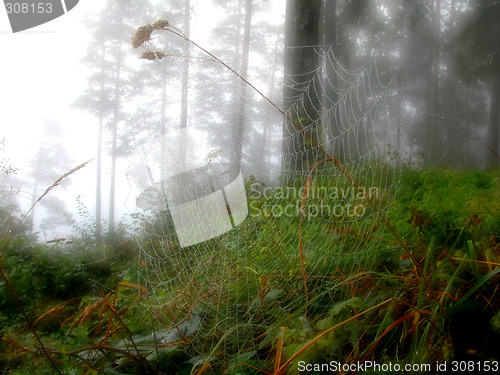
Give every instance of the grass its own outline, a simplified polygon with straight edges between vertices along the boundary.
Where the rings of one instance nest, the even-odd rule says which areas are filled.
[[[166,220],[152,220],[150,233],[135,237],[135,241],[117,240],[106,245],[106,259],[96,239],[75,238],[72,244],[49,248],[28,243],[19,237],[11,240],[2,248],[3,267],[46,351],[31,335],[17,307],[11,303],[0,304],[0,367],[4,373],[53,373],[55,367],[60,373],[185,374],[298,374],[300,361],[311,363],[374,361],[381,363],[433,363],[453,360],[498,361],[495,345],[500,337],[500,322],[498,286],[500,267],[500,172],[454,171],[428,168],[423,170],[403,170],[398,188],[390,181],[384,191],[391,195],[380,197],[380,207],[388,206],[384,215],[399,239],[387,227],[377,210],[355,220],[346,215],[339,217],[315,216],[290,218],[273,214],[251,216],[237,229],[222,236],[185,249],[179,248]],[[253,207],[291,204],[285,197],[261,198]],[[319,174],[314,182],[320,186],[335,186],[335,181]],[[5,282],[0,288],[4,301],[13,301]]]

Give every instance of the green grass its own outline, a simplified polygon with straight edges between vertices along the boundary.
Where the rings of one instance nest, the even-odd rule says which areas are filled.
[[[243,225],[221,237],[184,249],[178,248],[165,223],[153,222],[150,227],[166,236],[146,235],[134,241],[120,246],[120,240],[106,244],[106,259],[102,246],[93,240],[75,238],[71,248],[53,249],[29,244],[18,238],[9,242],[3,250],[3,266],[55,365],[60,373],[167,373],[244,374],[277,373],[297,374],[299,360],[311,363],[374,361],[381,363],[433,363],[446,360],[499,360],[495,344],[500,337],[500,300],[498,290],[500,266],[500,172],[456,171],[435,169],[403,170],[400,177],[387,168],[384,173],[391,176],[380,197],[367,205],[367,215],[353,220],[348,216],[280,217],[267,210],[265,215],[249,217]],[[25,325],[6,285],[2,283],[0,290],[4,302],[0,307],[0,367],[4,373],[54,373],[54,369]],[[285,208],[291,201],[283,198],[260,199],[249,202],[260,208],[270,204]],[[318,174],[315,186],[337,186],[338,180]],[[314,197],[308,203],[313,204],[325,197]],[[374,181],[374,176],[368,176],[363,183]]]

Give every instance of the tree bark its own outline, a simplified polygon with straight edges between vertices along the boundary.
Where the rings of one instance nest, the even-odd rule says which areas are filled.
[[[102,137],[104,122],[104,93],[105,85],[106,49],[104,41],[102,41],[101,48],[102,57],[101,66],[101,72],[102,74],[100,86],[100,97],[98,127],[97,141],[96,160],[96,218],[95,216],[96,224],[96,236],[99,241],[102,233],[102,214],[101,210],[102,200],[102,193],[101,189],[102,181]]]
[[[188,94],[189,72],[189,59],[185,59],[183,67],[182,76],[181,101],[181,115],[180,128],[184,128],[187,126],[188,110]],[[190,37],[190,0],[185,0],[184,5],[184,33],[189,40]],[[185,46],[185,54],[188,55],[190,49],[191,43],[186,41]]]
[[[241,167],[242,157],[243,137],[246,118],[247,97],[247,86],[244,82],[240,80],[239,93],[239,99],[236,126],[232,142],[233,149],[232,154],[233,163],[235,164],[235,168],[240,169]],[[240,75],[246,79],[248,76],[249,54],[250,48],[251,23],[252,19],[252,0],[245,0],[245,14],[244,29]]]
[[[259,159],[258,167],[263,171],[268,171],[265,177],[268,181],[272,181],[272,172],[271,165],[265,165],[265,155],[269,161],[270,157],[271,151],[268,146],[271,142],[268,142],[269,134],[269,130],[273,125],[272,118],[272,114],[275,110],[274,108],[266,107],[266,120],[264,123],[264,127],[262,137]],[[278,53],[279,37],[278,37],[275,44],[273,64],[271,69],[269,85],[269,90],[267,96],[271,101],[274,101],[273,95],[274,91],[275,81],[275,76],[277,68],[278,62]]]
[[[445,123],[446,137],[446,142],[447,146],[446,150],[447,158],[452,164],[456,164],[461,154],[460,146],[461,146],[466,142],[460,142],[457,138],[457,126],[455,112],[456,112],[455,103],[455,88],[456,70],[455,63],[452,58],[448,58],[447,65],[446,92],[446,119]],[[446,55],[453,57],[455,53],[455,39],[456,41],[454,24],[455,14],[455,0],[451,0],[450,5],[450,24],[448,28],[449,41],[447,45]]]
[[[315,81],[318,76],[316,72],[319,65],[319,56],[315,49],[320,43],[319,31],[321,8],[321,0],[287,0],[286,7],[285,34],[285,51],[284,62],[285,74],[284,105],[285,111],[289,112],[291,118],[302,126],[313,138],[318,139],[317,128],[317,122],[321,105],[321,99],[318,94],[319,86]],[[283,170],[284,174],[307,170],[311,165],[314,158],[314,151],[311,146],[311,141],[289,121],[285,120],[283,124],[283,140],[282,144],[283,158]]]
[[[120,95],[122,60],[122,56],[121,43],[119,43],[116,70],[114,93],[113,121],[112,130],[112,139],[111,162],[110,192],[109,221],[109,231],[112,236],[114,234],[115,208],[115,196],[117,151],[117,139],[118,127],[120,112]]]
[[[500,74],[496,74],[491,87],[488,130],[487,149],[487,157],[488,167],[499,167],[499,139],[500,117]]]
[[[431,162],[437,161],[441,155],[441,149],[439,131],[439,124],[437,120],[439,115],[439,73],[440,31],[440,0],[434,0],[431,12],[432,27],[431,44],[429,53],[430,57],[428,75],[427,115],[426,126],[426,133],[424,141],[424,151]]]
[[[325,136],[325,141],[327,145],[327,150],[339,157],[343,153],[343,149],[339,119],[338,103],[339,97],[337,91],[338,87],[337,73],[334,66],[337,56],[337,19],[336,14],[337,0],[324,0],[323,9],[323,30],[325,65],[325,73],[323,86],[324,90],[322,110],[328,112],[326,119],[327,123],[324,130]]]

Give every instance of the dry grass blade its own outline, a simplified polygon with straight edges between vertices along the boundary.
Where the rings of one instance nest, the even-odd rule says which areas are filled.
[[[391,298],[384,301],[362,312],[351,317],[321,333],[302,347],[285,362],[278,370],[275,374],[280,375],[284,374],[286,369],[291,362],[301,355],[304,351],[310,347],[321,338],[339,327],[344,325],[372,311],[377,309],[386,304],[394,300],[395,299]]]
[[[450,257],[451,260],[463,261],[476,263],[481,264],[491,265],[496,266],[500,266],[500,263],[486,261],[482,261],[473,259],[466,259],[462,258]]]
[[[273,374],[277,374],[281,366],[282,351],[284,342],[283,334],[278,339],[276,354],[275,363],[274,367]],[[281,327],[282,334],[287,328],[285,327]]]
[[[58,316],[65,311],[66,306],[66,302],[64,302],[53,307],[47,311],[39,317],[33,322],[34,325],[38,325]]]
[[[102,299],[100,299],[95,302],[87,306],[82,313],[77,319],[75,319],[70,328],[71,329],[72,329],[77,326],[81,326],[91,318],[95,312],[99,311],[105,307],[105,301]]]
[[[24,215],[21,220],[22,223],[29,213],[30,213],[40,200],[41,200],[53,189],[58,186],[65,179],[71,175],[84,167],[89,163],[96,159],[92,159],[79,165],[67,172],[62,175],[51,185],[46,189],[42,195],[40,195],[30,208]]]
[[[389,325],[378,338],[371,346],[370,348],[360,362],[364,364],[365,361],[378,344],[384,337],[389,332],[395,327],[400,324],[409,319],[414,318],[419,315],[419,311],[414,311],[398,319]]]

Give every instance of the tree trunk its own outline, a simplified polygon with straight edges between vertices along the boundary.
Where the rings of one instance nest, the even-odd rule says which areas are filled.
[[[114,92],[113,126],[112,131],[112,139],[111,162],[110,192],[109,221],[109,231],[112,236],[114,232],[115,206],[115,196],[116,174],[117,150],[117,137],[120,109],[120,91],[121,81],[122,57],[121,42],[118,47],[118,52]]]
[[[291,118],[304,128],[313,139],[318,140],[317,122],[319,118],[319,111],[321,107],[321,98],[317,95],[319,87],[315,87],[317,77],[316,70],[319,64],[319,56],[315,49],[320,43],[319,31],[321,8],[321,0],[287,0],[286,7],[285,34],[285,53],[284,64],[285,74],[284,107],[289,113]],[[304,171],[311,167],[315,154],[310,140],[289,121],[285,120],[283,124],[283,170],[285,174],[297,171]]]
[[[102,214],[101,209],[102,199],[101,195],[102,175],[102,138],[104,118],[104,109],[105,69],[106,63],[105,56],[106,48],[103,40],[101,47],[102,52],[101,71],[102,75],[100,87],[99,121],[97,138],[96,167],[96,218],[95,216],[96,224],[96,236],[99,241],[102,233]]]
[[[435,0],[432,9],[432,32],[430,50],[430,55],[428,75],[427,113],[426,128],[426,133],[423,141],[425,152],[431,162],[437,161],[441,155],[441,149],[439,131],[439,123],[438,119],[439,113],[439,72],[440,32],[440,0]]]
[[[181,100],[181,115],[180,128],[184,128],[187,126],[188,108],[188,92],[189,70],[189,58],[186,58],[183,66],[182,77]],[[189,40],[190,36],[190,0],[185,0],[184,5],[184,33]],[[185,46],[185,54],[188,55],[190,49],[191,43],[186,41]]]
[[[39,176],[38,172],[40,169],[40,158],[38,158],[37,162],[37,166],[35,169],[35,176],[34,174],[35,179],[34,188],[33,186],[32,201],[31,206],[33,207],[31,211],[32,233],[33,234],[35,234],[35,212],[37,208],[36,206],[34,207],[38,197],[38,192]],[[42,151],[40,145],[38,152],[39,156]]]
[[[266,107],[266,121],[264,121],[264,127],[263,131],[260,151],[259,156],[259,160],[258,167],[262,171],[267,171],[267,175],[265,177],[268,181],[272,181],[271,169],[270,165],[265,166],[265,156],[267,155],[268,160],[271,152],[268,148],[269,129],[273,126],[272,115],[275,111],[275,108]],[[278,37],[275,44],[273,64],[271,69],[269,85],[269,89],[267,97],[273,102],[273,96],[275,81],[275,76],[277,68],[278,62],[278,51],[279,37]]]
[[[407,70],[408,60],[408,56],[410,49],[410,20],[406,13],[402,14],[403,19],[398,40],[399,44],[399,51],[398,66],[396,75],[397,79],[396,92],[397,90],[396,107],[396,112],[395,116],[396,122],[396,151],[401,153],[403,146],[403,106],[404,98],[406,93],[404,83],[406,83],[408,79]],[[402,6],[403,13],[407,5],[404,1]]]
[[[236,128],[233,134],[232,147],[233,145],[232,158],[233,162],[238,170],[241,168],[243,140],[244,129],[246,120],[247,92],[247,86],[244,82],[240,80],[239,93],[239,100],[237,117]],[[252,14],[252,0],[245,0],[245,14],[244,29],[240,75],[246,79],[248,75],[249,55]]]
[[[460,142],[457,138],[457,126],[455,114],[455,85],[456,73],[455,64],[452,58],[448,58],[447,65],[446,92],[446,119],[445,123],[447,151],[446,154],[448,160],[453,164],[457,164],[457,160],[460,156],[462,154],[459,147],[463,145],[466,142]],[[447,47],[446,55],[453,57],[455,53],[455,46],[454,44],[456,39],[454,30],[455,8],[455,0],[451,0],[450,5],[450,24],[448,28],[449,41]]]
[[[337,73],[334,65],[336,61],[338,51],[337,48],[337,19],[336,14],[337,0],[324,0],[323,11],[323,30],[325,66],[325,73],[323,87],[325,88],[322,107],[324,111],[328,111],[326,117],[327,125],[324,130],[325,138],[325,142],[327,145],[327,150],[339,157],[343,152],[343,147],[340,130],[338,104],[339,96],[337,91],[338,87]]]
[[[500,117],[500,74],[497,74],[493,81],[491,88],[489,115],[488,133],[487,146],[487,159],[488,167],[499,167],[499,139]]]

